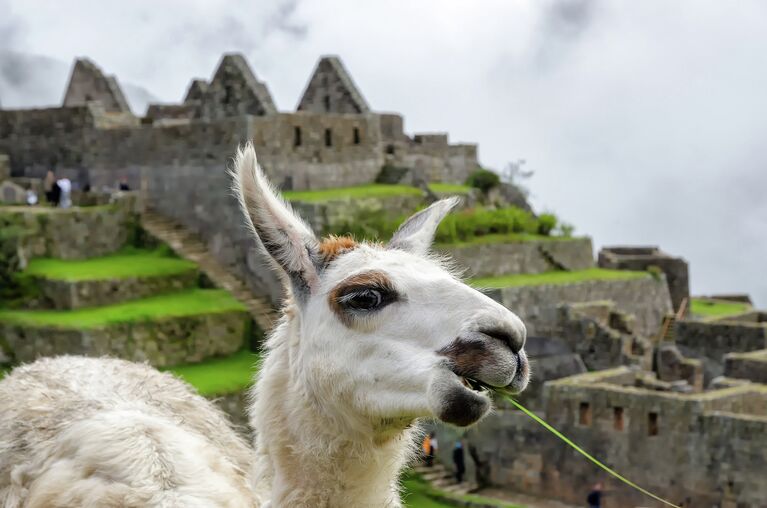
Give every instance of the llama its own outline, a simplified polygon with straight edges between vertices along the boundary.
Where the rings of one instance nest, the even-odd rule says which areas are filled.
[[[249,508],[259,504],[248,480],[252,452],[245,441],[234,432],[223,414],[185,383],[167,373],[161,373],[149,366],[116,359],[64,356],[44,359],[17,368],[0,383],[0,508],[149,507],[175,508],[188,507]]]
[[[442,261],[427,253],[439,222],[458,203],[456,199],[441,200],[406,220],[386,246],[333,237],[320,241],[271,187],[257,163],[252,145],[238,152],[233,176],[247,222],[285,282],[289,293],[280,323],[267,340],[265,357],[251,394],[250,419],[255,434],[253,451],[236,435],[220,411],[180,380],[146,366],[109,358],[58,357],[19,367],[0,383],[0,504],[3,508],[28,507],[248,507],[399,507],[398,474],[412,456],[419,418],[431,417],[465,427],[482,419],[491,409],[488,386],[523,391],[529,378],[524,325],[512,312],[458,280]]]
[[[255,434],[254,483],[262,490],[271,492],[272,507],[401,507],[398,474],[412,456],[419,418],[432,417],[456,426],[468,426],[478,421],[492,409],[487,387],[505,387],[515,392],[525,389],[530,370],[523,348],[526,332],[519,318],[503,306],[459,281],[442,261],[428,254],[439,222],[459,201],[454,198],[439,201],[405,221],[386,246],[358,242],[342,236],[320,240],[277,194],[258,165],[252,145],[238,151],[233,172],[235,190],[249,226],[289,290],[281,321],[266,342],[264,360],[251,394],[250,421]]]

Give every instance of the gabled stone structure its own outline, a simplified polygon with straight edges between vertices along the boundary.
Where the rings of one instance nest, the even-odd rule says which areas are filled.
[[[125,97],[114,76],[106,76],[97,65],[87,58],[80,58],[75,62],[63,102],[63,107],[83,106],[90,102],[100,102],[106,112],[111,113],[132,113]]]
[[[204,86],[196,80],[191,84],[185,102],[198,99],[201,103],[200,116],[207,119],[219,119],[244,115],[263,116],[277,113],[277,109],[269,91],[265,84],[258,80],[243,56],[239,54],[226,54],[222,59],[210,83]]]
[[[337,56],[324,56],[319,61],[309,81],[297,107],[297,111],[308,111],[318,113],[360,114],[370,112],[370,108],[349,74]]]

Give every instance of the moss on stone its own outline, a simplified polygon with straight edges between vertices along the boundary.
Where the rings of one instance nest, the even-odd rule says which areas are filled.
[[[82,260],[68,260],[44,258],[34,259],[30,261],[24,273],[28,275],[55,280],[76,281],[133,278],[174,275],[180,274],[196,269],[195,263],[181,259],[165,256],[161,251],[149,251],[135,250],[107,256]]]
[[[245,390],[250,386],[257,371],[260,359],[259,355],[247,350],[243,350],[227,357],[210,359],[200,363],[171,367],[166,369],[195,387],[202,396],[217,396],[235,393]]]
[[[586,270],[572,271],[554,271],[537,274],[518,274],[471,279],[469,283],[475,287],[496,288],[519,286],[552,285],[560,285],[599,280],[626,280],[646,278],[651,276],[646,272],[640,271],[614,270],[598,268],[591,268]]]
[[[70,311],[30,310],[0,310],[0,322],[33,327],[51,327],[69,329],[78,329],[99,328],[113,324],[140,321],[147,321],[215,313],[237,311],[246,311],[245,307],[225,290],[193,289],[185,291],[136,300],[113,305],[80,309]]]

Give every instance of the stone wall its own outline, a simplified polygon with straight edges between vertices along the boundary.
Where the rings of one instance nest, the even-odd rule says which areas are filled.
[[[671,304],[667,286],[664,277],[654,278],[649,275],[645,278],[620,280],[602,280],[586,281],[570,284],[509,287],[505,288],[485,290],[486,294],[502,304],[520,316],[525,323],[530,335],[556,336],[558,331],[557,322],[557,305],[564,303],[572,303],[608,300],[614,302],[616,310],[633,315],[636,319],[636,332],[643,336],[649,336],[658,332],[664,315],[671,311]]]
[[[690,299],[689,284],[688,263],[683,258],[670,256],[658,248],[659,247],[606,247],[599,251],[598,264],[601,268],[632,270],[647,270],[652,266],[659,268],[666,276],[674,310],[678,310],[685,299]]]
[[[683,321],[678,321],[675,325],[674,337],[677,344],[682,353],[686,356],[702,360],[704,367],[704,381],[707,385],[712,379],[724,373],[724,357],[729,353],[744,353],[767,348],[767,325],[754,323]]]
[[[256,240],[244,225],[239,205],[231,192],[231,179],[222,168],[214,169],[203,167],[175,167],[171,168],[153,168],[144,172],[144,180],[147,193],[147,206],[183,225],[202,239],[211,254],[232,273],[240,278],[254,294],[269,296],[276,305],[281,301],[284,288],[271,269],[268,261],[257,247]],[[195,203],[192,208],[188,203]]]
[[[730,353],[725,356],[724,375],[730,378],[744,379],[758,383],[767,384],[767,349],[763,349],[747,353]]]
[[[437,249],[441,252],[448,254],[461,266],[467,268],[467,274],[471,277],[499,276],[507,274],[540,273],[563,267],[568,270],[580,270],[593,267],[594,263],[591,238],[580,238],[525,241],[516,242],[467,244],[455,246],[449,245],[438,245]]]
[[[64,97],[64,107],[82,106],[95,101],[100,103],[106,112],[130,113],[130,109],[122,91],[119,86],[114,76],[107,76],[88,58],[76,59]]]
[[[320,59],[309,81],[297,107],[297,111],[310,111],[315,112],[355,114],[366,113],[370,111],[369,106],[355,84],[339,58],[335,56],[325,56]]]
[[[0,336],[4,337],[16,363],[30,362],[40,357],[66,354],[94,356],[114,356],[133,361],[147,361],[154,366],[160,367],[199,362],[212,356],[233,354],[241,349],[245,343],[248,330],[246,313],[242,311],[233,311],[184,317],[168,318],[155,321],[138,321],[91,329],[72,329],[43,326],[23,326],[0,322]]]
[[[139,278],[133,277],[116,279],[71,281],[34,277],[34,283],[39,289],[39,296],[35,302],[31,302],[32,307],[50,308],[64,310],[92,307],[127,301],[180,290],[197,286],[199,273],[193,268],[183,273]]]
[[[575,376],[547,383],[545,389],[546,407],[541,416],[590,453],[642,486],[676,503],[689,498],[688,506],[759,506],[767,496],[767,487],[762,480],[767,463],[767,456],[753,450],[764,450],[767,443],[766,389],[748,385],[701,394],[689,395],[642,390],[632,386],[637,374],[626,367]],[[647,506],[648,498],[609,476],[518,410],[500,409],[466,432],[439,426],[442,461],[449,464],[452,444],[462,433],[468,448],[479,461],[467,457],[469,479],[477,473],[491,484],[580,505],[595,482],[602,481],[610,494],[603,500],[606,507]]]

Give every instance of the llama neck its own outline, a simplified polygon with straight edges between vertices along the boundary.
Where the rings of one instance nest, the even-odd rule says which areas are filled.
[[[374,506],[401,507],[398,485],[399,473],[411,456],[417,428],[413,422],[401,422],[386,426],[331,413],[304,387],[291,370],[291,359],[296,358],[297,326],[288,319],[274,333],[267,344],[268,354],[262,366],[254,392],[254,402],[250,410],[251,424],[255,431],[256,456],[254,477],[260,489],[269,488],[274,506]]]

